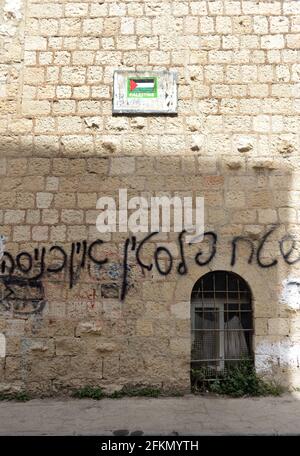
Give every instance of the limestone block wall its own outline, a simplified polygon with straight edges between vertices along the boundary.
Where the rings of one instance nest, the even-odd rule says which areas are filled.
[[[299,165],[300,1],[229,1],[68,1],[0,0],[0,27],[0,334],[1,389],[25,389],[38,392],[50,392],[94,383],[112,391],[128,383],[189,390],[190,346],[190,302],[192,286],[206,271],[221,270],[235,271],[246,280],[253,294],[255,363],[258,370],[291,385],[299,385],[300,322],[299,219],[300,172]],[[145,235],[139,233],[135,243],[130,233],[98,234],[95,224],[97,215],[96,202],[100,196],[117,196],[120,188],[127,188],[130,196],[160,192],[168,195],[205,196],[205,229],[217,234],[216,253],[206,266],[198,265],[194,258],[201,248],[203,258],[210,258],[211,240],[183,248],[188,273],[179,275],[177,269],[183,255],[177,233],[162,233],[151,238],[140,252],[144,264],[154,264],[150,271],[138,264],[137,249]],[[112,116],[112,76],[115,69],[155,70],[174,69],[178,71],[179,116]],[[155,250],[167,245],[173,257],[173,267],[168,275],[161,275],[154,263]],[[238,243],[235,261],[231,261],[235,236],[243,236],[247,239]],[[125,283],[125,299],[120,299]]]

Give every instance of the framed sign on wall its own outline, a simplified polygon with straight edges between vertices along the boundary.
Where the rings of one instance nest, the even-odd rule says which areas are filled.
[[[177,71],[171,71],[141,72],[123,71],[114,71],[113,102],[113,114],[177,114]]]

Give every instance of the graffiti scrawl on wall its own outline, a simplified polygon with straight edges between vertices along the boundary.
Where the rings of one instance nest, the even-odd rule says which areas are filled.
[[[4,252],[5,246],[5,237],[2,235],[0,235],[0,261],[2,257]]]
[[[44,294],[44,290],[42,282],[38,280],[32,280],[15,276],[9,276],[7,277],[1,277],[0,284],[0,308],[4,311],[12,311],[16,314],[21,314],[25,315],[34,314],[40,312],[44,309],[46,303]]]
[[[143,259],[143,252],[148,243],[155,240],[159,232],[152,232],[138,243],[135,236],[128,237],[124,243],[120,269],[116,263],[110,263],[110,258],[106,256],[102,249],[104,241],[98,239],[90,243],[86,241],[73,242],[68,250],[58,245],[36,248],[31,252],[23,251],[14,256],[7,251],[3,251],[0,260],[0,309],[22,314],[32,314],[40,312],[44,309],[46,303],[43,282],[43,278],[64,272],[69,288],[73,288],[80,279],[81,271],[93,264],[100,270],[106,264],[108,278],[121,278],[120,297],[122,302],[126,297],[130,283],[128,277],[131,267],[129,263],[129,254],[133,252],[136,264],[141,268],[142,272],[151,271],[154,267],[160,275],[167,276],[176,269],[176,273],[180,275],[188,275],[187,250],[194,243],[186,244],[184,240],[186,232],[182,231],[178,236],[177,241],[180,253],[179,259],[174,258],[170,250],[165,246],[155,247],[152,260],[147,262]],[[279,262],[274,252],[274,259],[265,260],[264,255],[264,247],[278,226],[274,226],[256,242],[245,236],[236,236],[231,241],[231,251],[229,262],[232,267],[236,264],[239,244],[243,243],[248,246],[248,256],[246,260],[249,265],[255,263],[262,268],[272,268]],[[218,247],[218,235],[212,231],[204,232],[203,240],[208,242],[209,246],[208,251],[204,251],[200,246],[193,260],[200,268],[212,262],[217,253]],[[296,255],[297,251],[296,240],[291,234],[286,234],[278,242],[278,252],[286,264],[291,265],[300,261],[300,257]],[[162,267],[162,257],[165,261]]]
[[[0,309],[8,311],[12,310],[15,314],[32,314],[40,312],[44,309],[45,305],[44,289],[42,279],[46,276],[57,274],[63,271],[68,271],[68,277],[69,287],[72,288],[79,278],[81,270],[85,268],[88,260],[99,266],[104,265],[109,259],[100,259],[96,257],[96,249],[104,243],[99,239],[89,244],[85,241],[72,243],[68,253],[62,246],[55,245],[48,248],[44,247],[34,249],[33,253],[22,251],[15,256],[4,250],[0,265]]]

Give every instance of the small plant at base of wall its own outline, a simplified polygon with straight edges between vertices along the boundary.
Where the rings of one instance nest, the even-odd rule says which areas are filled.
[[[75,398],[83,399],[84,398],[88,398],[97,400],[101,399],[105,397],[105,394],[102,389],[98,387],[86,386],[85,386],[73,392],[72,396]]]
[[[147,397],[151,398],[164,397],[179,397],[184,395],[180,392],[175,390],[166,392],[159,389],[159,388],[148,386],[143,387],[139,386],[125,386],[121,389],[114,392],[110,394],[105,393],[100,387],[86,386],[81,388],[80,388],[72,393],[72,397],[81,399],[86,398],[94,399],[99,400],[104,398],[115,399],[119,399],[127,397]]]
[[[204,370],[192,370],[192,387],[194,393],[212,393],[234,397],[241,397],[248,396],[252,397],[259,396],[279,396],[285,392],[284,388],[280,385],[274,382],[269,382],[258,376],[251,360],[245,360],[231,367],[214,379],[209,380],[206,378]]]
[[[12,401],[25,402],[30,400],[32,398],[25,392],[20,392],[16,393],[0,393],[0,401]]]

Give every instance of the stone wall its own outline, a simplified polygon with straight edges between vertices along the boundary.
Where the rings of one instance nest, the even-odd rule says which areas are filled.
[[[112,1],[48,2],[1,0],[0,47],[1,62],[0,69],[0,253],[2,264],[0,290],[1,320],[1,387],[46,392],[92,384],[113,390],[129,383],[188,390],[190,361],[190,298],[194,282],[206,272],[219,269],[237,272],[248,282],[253,294],[256,366],[259,371],[277,375],[283,383],[299,385],[300,277],[297,242],[293,247],[287,233],[298,237],[300,181],[299,151],[300,1]],[[141,254],[144,263],[152,264],[157,246],[167,245],[173,257],[173,268],[167,276],[162,276],[154,265],[151,271],[137,265],[137,245],[146,235],[138,235],[136,246],[128,233],[99,234],[96,229],[96,201],[101,195],[116,196],[120,188],[127,188],[129,195],[164,193],[174,195],[205,196],[205,229],[217,234],[217,253],[206,266],[199,266],[194,259],[200,248],[205,258],[210,256],[211,240],[191,246],[184,245],[187,275],[179,275],[175,267],[183,260],[177,233],[165,233],[155,236],[145,245]],[[115,69],[155,70],[176,69],[179,76],[179,116],[112,116],[112,76]],[[238,243],[236,262],[232,265],[232,239],[242,234],[248,241]],[[126,299],[120,300],[125,270],[127,277]],[[254,255],[249,264],[249,241],[253,243]],[[126,244],[128,252],[127,268],[124,264]]]

